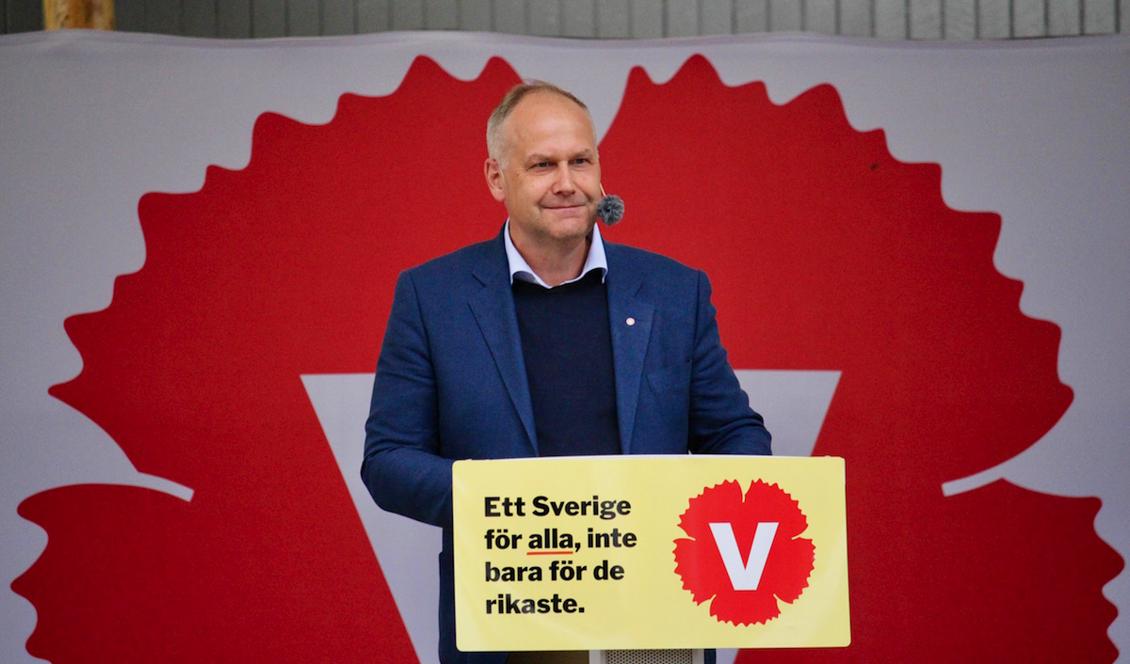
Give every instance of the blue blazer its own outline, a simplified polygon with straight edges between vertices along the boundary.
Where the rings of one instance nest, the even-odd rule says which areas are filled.
[[[440,556],[440,657],[442,662],[505,662],[505,653],[460,653],[455,649],[452,556],[451,472],[453,460],[528,457],[538,456],[538,443],[502,234],[493,240],[467,247],[400,274],[376,371],[361,474],[375,501],[384,509],[443,528],[443,547]],[[770,437],[760,416],[751,410],[722,349],[706,275],[657,254],[606,242],[607,288],[620,441],[624,454],[770,454]]]

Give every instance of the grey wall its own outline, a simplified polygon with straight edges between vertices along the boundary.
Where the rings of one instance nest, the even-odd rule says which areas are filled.
[[[646,38],[777,31],[802,31],[893,39],[951,39],[956,40],[1121,33],[1130,34],[1130,0],[116,0],[118,30],[194,36],[236,38],[352,34],[396,30],[463,30],[587,38]],[[42,0],[0,0],[0,33],[42,30]]]

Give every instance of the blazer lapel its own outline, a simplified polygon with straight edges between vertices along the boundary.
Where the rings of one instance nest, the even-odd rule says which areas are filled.
[[[498,241],[490,243],[490,249],[473,268],[473,274],[484,286],[470,298],[469,304],[490,351],[512,403],[518,414],[536,457],[538,449],[531,400],[515,310],[510,286],[508,265],[500,235]]]
[[[644,359],[647,351],[654,314],[654,305],[636,298],[644,277],[620,260],[621,256],[616,246],[606,242],[605,246],[609,267],[606,280],[614,366],[618,421],[622,451],[625,455],[631,453],[633,432],[640,391]]]

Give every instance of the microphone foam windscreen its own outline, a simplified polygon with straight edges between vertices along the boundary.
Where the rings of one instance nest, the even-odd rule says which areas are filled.
[[[625,205],[621,197],[614,195],[609,195],[602,198],[599,202],[597,208],[597,217],[602,219],[609,226],[616,224],[622,219],[625,211]]]

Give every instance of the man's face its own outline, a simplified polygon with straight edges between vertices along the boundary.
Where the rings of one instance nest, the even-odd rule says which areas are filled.
[[[503,145],[499,160],[487,159],[485,170],[489,188],[495,199],[504,203],[509,213],[512,237],[519,248],[545,247],[586,238],[591,232],[600,195],[600,172],[593,128],[587,113],[569,99],[550,92],[533,92],[521,100],[501,126]]]

